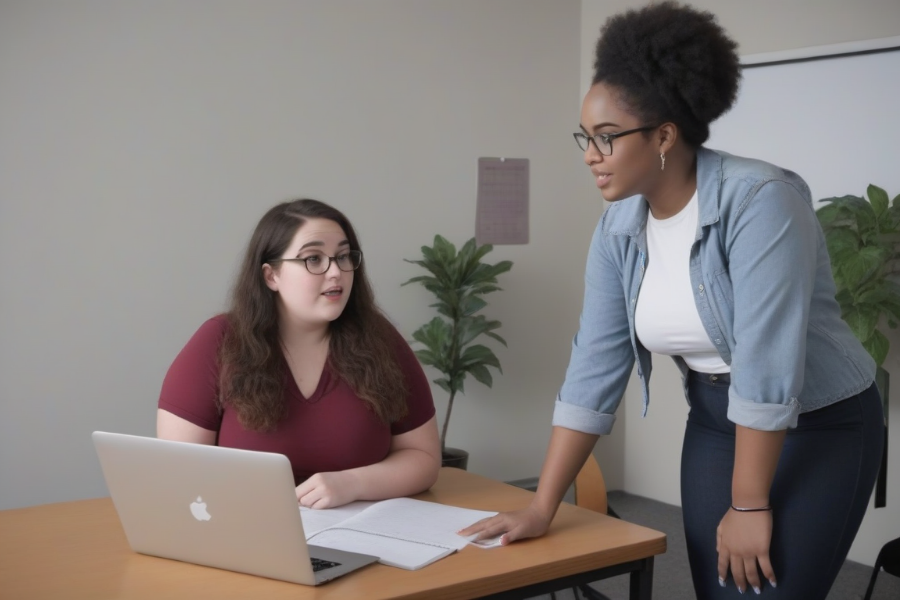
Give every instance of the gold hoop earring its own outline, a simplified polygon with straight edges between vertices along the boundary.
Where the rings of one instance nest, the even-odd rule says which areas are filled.
[[[665,162],[666,158],[664,153],[660,153],[661,165],[661,170],[663,170],[664,172],[665,166]]]

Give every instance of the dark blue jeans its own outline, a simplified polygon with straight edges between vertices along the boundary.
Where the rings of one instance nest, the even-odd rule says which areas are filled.
[[[884,420],[881,399],[874,384],[866,391],[821,409],[801,414],[797,428],[788,430],[770,493],[770,503],[773,508],[773,530],[770,555],[778,587],[773,589],[763,577],[762,597],[772,599],[824,600],[845,559],[868,506],[880,463],[884,439]],[[698,599],[743,598],[729,576],[726,588],[719,587],[717,570],[716,528],[731,504],[731,486],[735,447],[735,425],[727,419],[729,377],[690,372],[688,392],[691,404],[682,453],[681,488],[685,533],[694,586]],[[755,596],[751,588],[744,592]]]

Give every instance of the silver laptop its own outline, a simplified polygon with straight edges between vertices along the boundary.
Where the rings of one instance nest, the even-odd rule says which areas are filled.
[[[307,585],[317,585],[377,561],[378,557],[307,545],[289,461],[284,455],[172,441],[97,431],[92,436],[108,488],[131,547],[136,552]]]

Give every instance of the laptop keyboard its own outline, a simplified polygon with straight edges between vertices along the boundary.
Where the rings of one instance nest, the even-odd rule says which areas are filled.
[[[311,558],[312,567],[314,572],[318,572],[319,571],[337,566],[340,566],[341,563],[333,562],[321,559],[315,558]]]

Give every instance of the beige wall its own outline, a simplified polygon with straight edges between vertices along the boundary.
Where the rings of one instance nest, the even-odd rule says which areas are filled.
[[[667,357],[656,357],[651,384],[651,405],[647,418],[640,418],[640,391],[634,376],[619,412],[619,422],[609,439],[602,440],[595,451],[611,489],[619,489],[680,506],[680,467],[683,426],[687,413],[679,372]],[[695,0],[693,5],[713,12],[738,42],[741,55],[783,51],[811,46],[824,46],[846,42],[894,37],[900,35],[900,2],[889,0],[850,2],[810,0],[787,2],[768,0],[749,2],[728,2],[720,0]],[[895,443],[891,451],[887,508],[870,508],[850,555],[851,559],[872,565],[882,544],[898,535],[896,523],[900,523],[900,470],[900,450]],[[621,0],[582,0],[582,36],[581,91],[583,96],[590,84],[594,47],[600,27],[607,17],[621,10],[641,6],[646,2]],[[795,158],[784,158],[791,168],[809,177],[840,179],[840,169],[834,169],[831,162],[815,156],[803,156],[803,164],[795,166]],[[870,134],[857,147],[874,154],[881,164],[894,153],[890,135]],[[816,196],[862,193],[866,182],[857,181],[861,175],[855,172],[842,178],[854,183],[848,190],[827,186],[830,192]],[[884,366],[893,373],[900,374],[900,338],[894,335],[892,352]],[[891,425],[895,441],[900,427],[900,405],[893,400]],[[897,184],[896,177],[887,177],[880,185]],[[585,197],[596,198],[596,190],[584,190]],[[896,173],[896,168],[882,168],[881,172]],[[741,155],[740,148],[722,147]],[[893,196],[899,189],[888,190]]]
[[[580,308],[585,249],[602,207],[578,200],[579,154],[569,134],[578,105],[579,1],[472,0],[318,0],[169,0],[125,3],[114,0],[6,0],[0,8],[0,307],[0,509],[106,494],[89,437],[94,429],[153,435],[158,388],[172,359],[202,321],[222,309],[237,259],[257,220],[273,203],[306,194],[335,204],[347,213],[359,231],[379,302],[406,336],[432,316],[426,291],[399,284],[419,272],[406,262],[438,233],[460,244],[474,234],[477,158],[483,155],[531,159],[531,242],[527,245],[497,247],[489,259],[515,261],[485,313],[501,320],[509,348],[496,348],[504,370],[491,390],[470,379],[453,415],[448,443],[470,450],[472,471],[505,480],[538,474],[549,434],[552,403],[562,380]],[[441,419],[447,395],[434,388]]]

